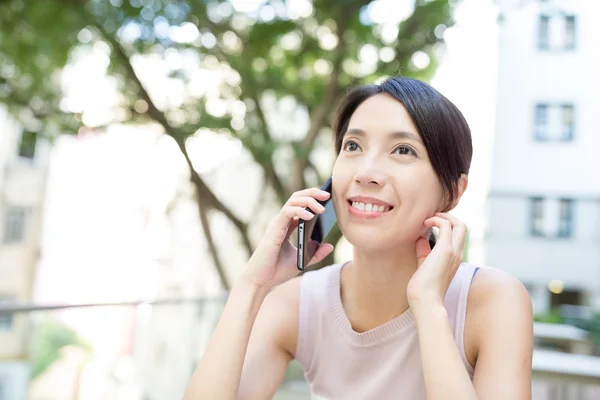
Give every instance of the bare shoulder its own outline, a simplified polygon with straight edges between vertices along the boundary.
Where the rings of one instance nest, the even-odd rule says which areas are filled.
[[[496,268],[485,266],[480,268],[472,282],[469,294],[469,306],[473,305],[472,309],[477,309],[478,306],[485,307],[497,302],[509,301],[515,298],[521,301],[529,301],[529,296],[526,288],[517,278],[506,272]]]
[[[280,346],[292,355],[295,354],[298,326],[298,310],[299,306],[302,277],[297,277],[280,285],[271,291],[264,301],[260,311],[262,323],[268,325],[268,329],[276,329],[276,336]]]
[[[493,335],[492,331],[505,330],[507,335],[511,335],[517,332],[508,332],[508,330],[515,330],[528,331],[533,322],[531,301],[527,289],[517,278],[506,272],[496,268],[484,266],[480,268],[473,280],[469,291],[465,332],[465,351],[470,362],[474,365],[484,342]]]

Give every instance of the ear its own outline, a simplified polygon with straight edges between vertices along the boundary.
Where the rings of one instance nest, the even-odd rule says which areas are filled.
[[[456,191],[457,189],[456,195],[447,211],[450,211],[454,209],[458,204],[468,186],[468,177],[467,175],[463,173],[458,180],[456,186]]]

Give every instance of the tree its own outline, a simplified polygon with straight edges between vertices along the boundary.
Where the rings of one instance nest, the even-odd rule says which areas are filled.
[[[90,345],[85,342],[68,326],[56,320],[49,318],[44,318],[38,322],[32,339],[31,361],[32,365],[32,377],[35,378],[39,376],[51,366],[60,356],[60,350],[67,346],[73,345],[79,347],[87,352],[91,351]]]
[[[52,136],[67,132],[77,132],[83,125],[80,115],[61,107],[60,73],[77,50],[99,44],[108,44],[109,72],[122,96],[111,123],[155,123],[176,142],[189,167],[190,179],[196,191],[199,213],[212,258],[224,288],[229,289],[229,281],[211,233],[209,213],[223,213],[237,229],[240,242],[250,255],[254,248],[248,233],[248,222],[241,219],[218,197],[194,168],[186,147],[186,141],[202,129],[212,129],[239,139],[263,170],[265,191],[272,191],[282,205],[293,191],[310,186],[318,186],[325,178],[311,158],[319,138],[330,133],[328,126],[337,100],[348,87],[399,74],[426,80],[433,75],[443,43],[442,32],[451,23],[451,0],[415,0],[412,12],[401,21],[380,23],[369,18],[375,10],[393,17],[394,12],[382,9],[393,2],[373,2],[368,0],[258,1],[252,12],[236,9],[240,1],[182,0],[0,0],[0,99],[28,130]],[[267,95],[281,101],[290,101],[309,118],[308,127],[300,138],[283,138],[276,135],[265,102]],[[153,91],[153,83],[142,78],[143,59],[158,58],[168,69],[170,79],[186,89],[181,101],[171,104]],[[218,93],[205,93],[192,89],[198,82],[198,69],[221,73]],[[284,177],[275,157],[283,148],[292,152],[291,171]]]

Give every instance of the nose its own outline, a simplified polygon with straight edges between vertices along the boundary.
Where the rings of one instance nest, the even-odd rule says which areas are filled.
[[[366,185],[382,185],[385,180],[385,174],[383,169],[378,165],[376,157],[364,157],[361,161],[357,168],[355,172],[354,179],[356,183]]]

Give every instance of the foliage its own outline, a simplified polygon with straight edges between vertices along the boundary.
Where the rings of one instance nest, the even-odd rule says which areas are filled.
[[[250,255],[254,247],[248,235],[248,224],[233,213],[194,169],[187,153],[186,140],[206,128],[239,139],[264,172],[264,192],[273,192],[282,204],[294,190],[321,184],[330,165],[320,169],[311,162],[314,149],[331,140],[318,140],[330,132],[328,126],[337,100],[349,86],[373,82],[382,77],[400,74],[425,80],[432,76],[443,44],[442,32],[450,24],[453,0],[415,0],[413,13],[401,21],[382,24],[369,20],[374,1],[366,0],[263,1],[252,11],[238,10],[228,1],[204,0],[0,0],[0,99],[28,130],[52,137],[67,132],[77,132],[86,122],[78,108],[64,105],[61,71],[79,56],[95,49],[106,53],[107,72],[120,94],[111,119],[102,123],[156,123],[176,141],[190,168],[190,179],[196,190],[200,217],[213,259],[225,289],[229,284],[210,230],[209,212],[222,212],[238,230],[241,243]],[[289,101],[308,118],[308,127],[298,135],[282,135],[268,116],[279,112],[278,106]],[[182,88],[180,99],[159,90],[154,79],[146,74],[143,62],[157,61],[165,71],[164,80],[170,88]],[[266,104],[267,97],[274,97],[278,103],[270,109]],[[215,87],[212,77],[222,76]],[[291,165],[291,170],[285,172],[281,165]],[[301,10],[294,9],[299,4],[309,5]]]
[[[600,312],[597,312],[591,320],[589,326],[590,335],[590,339],[594,344],[596,348],[596,354],[600,356]]]
[[[560,313],[557,309],[552,309],[554,310],[551,310],[547,313],[539,313],[534,315],[534,321],[537,322],[549,323],[560,324],[564,323],[564,320]]]
[[[90,352],[90,346],[79,338],[74,330],[63,323],[53,319],[47,318],[40,321],[36,325],[32,341],[31,361],[32,367],[32,377],[35,378],[39,376],[50,367],[53,363],[59,359],[61,349],[67,346],[72,345],[78,346]]]

